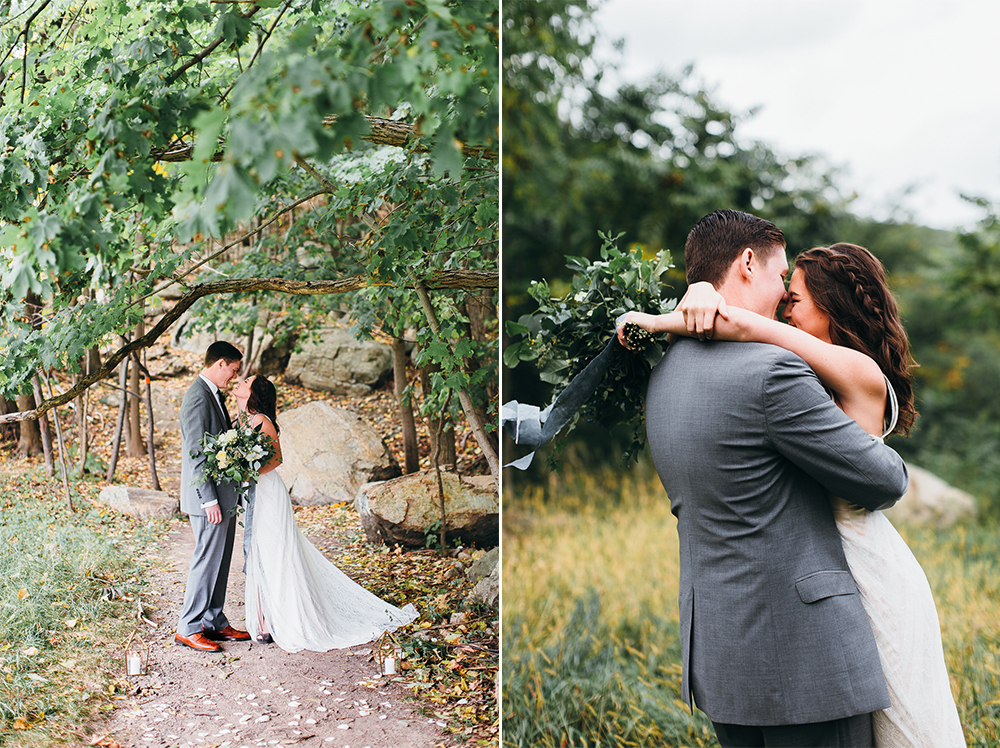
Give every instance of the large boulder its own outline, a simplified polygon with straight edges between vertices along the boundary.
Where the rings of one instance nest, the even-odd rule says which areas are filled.
[[[963,519],[974,517],[976,513],[975,499],[968,493],[950,485],[929,471],[908,463],[909,476],[910,480],[908,490],[896,505],[885,511],[886,516],[893,522],[931,524],[942,529],[946,528]]]
[[[326,401],[316,401],[283,413],[278,417],[283,460],[277,471],[288,488],[294,503],[312,505],[353,501],[358,489],[367,482],[385,480],[400,475],[400,467],[384,442],[370,425],[353,412],[335,408]]]
[[[98,498],[101,502],[118,511],[140,519],[159,517],[170,517],[180,511],[179,500],[166,492],[121,485],[112,485],[101,490]]]
[[[320,330],[318,340],[311,340],[303,344],[301,351],[292,354],[285,371],[286,381],[297,383],[310,389],[351,397],[364,396],[388,380],[392,372],[392,354],[389,346],[373,341],[359,341],[345,327],[325,327]]]
[[[355,504],[368,539],[372,542],[398,543],[405,546],[422,547],[426,545],[427,535],[439,533],[441,514],[436,476],[433,468],[379,483],[362,485],[355,499]],[[445,499],[446,535],[480,547],[494,547],[499,543],[499,496],[491,476],[474,476],[462,477],[452,472],[441,472]]]

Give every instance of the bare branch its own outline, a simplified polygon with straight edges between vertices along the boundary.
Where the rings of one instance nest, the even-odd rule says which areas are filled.
[[[280,20],[291,4],[290,0],[287,0],[263,37],[259,42],[257,47],[246,69],[242,71],[240,76],[237,76],[226,90],[219,97],[219,101],[225,101],[232,90],[236,85],[243,73],[250,69],[261,53],[265,45],[272,35]],[[212,0],[212,2],[230,2],[233,0]]]
[[[95,383],[107,377],[125,357],[152,344],[186,311],[200,298],[213,294],[267,291],[297,295],[320,295],[349,292],[363,288],[391,284],[378,282],[365,275],[357,275],[335,280],[301,281],[279,278],[228,279],[197,284],[170,309],[149,332],[125,345],[110,355],[99,370],[81,378],[74,387],[41,403],[34,409],[0,416],[0,423],[33,420],[50,410],[74,399]],[[438,271],[425,281],[417,280],[396,287],[416,288],[421,285],[428,289],[442,290],[457,289],[497,288],[499,284],[499,272],[454,269]]]
[[[188,70],[204,61],[221,44],[225,41],[224,37],[221,35],[205,47],[189,61],[180,67],[168,76],[166,82],[168,86],[181,77]],[[244,19],[250,18],[261,10],[260,6],[255,5],[242,15]]]
[[[234,246],[257,234],[276,221],[285,213],[301,204],[310,200],[322,194],[326,194],[327,190],[323,189],[314,192],[286,206],[280,210],[269,219],[256,227],[225,245],[219,250],[206,257],[179,275],[161,285],[145,296],[132,303],[139,303],[150,297],[155,295],[176,284],[186,285],[181,282],[180,278],[190,274],[203,265],[222,254]]]
[[[398,121],[365,115],[371,129],[369,134],[360,137],[364,140],[379,145],[385,145],[403,148],[411,147],[418,152],[428,152],[430,148],[414,145],[417,135],[414,125]],[[176,144],[163,149],[152,149],[150,155],[154,160],[164,162],[178,162],[190,160],[193,152],[193,146],[185,144]],[[479,157],[495,162],[498,158],[498,150],[472,146],[462,146],[463,155],[467,157]],[[212,161],[221,161],[224,152],[220,148],[212,157]],[[336,117],[324,117],[324,124],[330,126],[336,121]]]

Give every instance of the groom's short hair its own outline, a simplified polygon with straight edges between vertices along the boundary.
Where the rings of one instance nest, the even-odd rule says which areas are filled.
[[[690,231],[685,244],[685,257],[686,277],[689,284],[701,281],[709,282],[718,287],[725,279],[729,269],[745,248],[751,248],[765,259],[778,247],[784,250],[786,243],[784,235],[774,223],[750,214],[735,210],[726,209],[715,211],[701,219]]]
[[[220,359],[224,360],[227,364],[242,360],[243,356],[242,352],[233,345],[225,341],[216,341],[209,346],[205,354],[204,363],[205,368],[211,367]]]

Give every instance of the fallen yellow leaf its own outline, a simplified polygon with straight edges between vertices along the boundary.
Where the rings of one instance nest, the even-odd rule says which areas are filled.
[[[24,588],[20,588],[18,592],[18,600],[24,601],[29,595],[28,591]]]
[[[24,717],[16,717],[13,723],[14,729],[21,730],[26,730],[30,728],[30,724],[28,720]]]

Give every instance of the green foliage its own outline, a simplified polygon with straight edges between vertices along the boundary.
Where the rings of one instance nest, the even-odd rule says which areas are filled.
[[[0,374],[0,394],[27,391],[31,372],[39,366],[73,370],[85,351],[128,334],[141,315],[140,302],[168,279],[185,282],[192,259],[219,253],[214,240],[271,226],[202,269],[214,278],[280,277],[298,280],[324,280],[359,274],[379,290],[345,300],[360,320],[359,334],[416,328],[443,371],[432,399],[437,407],[458,387],[467,386],[479,407],[487,410],[497,388],[484,383],[496,374],[496,296],[482,295],[490,329],[478,336],[454,323],[438,337],[428,332],[410,287],[447,269],[498,270],[499,3],[495,0],[396,0],[380,4],[326,3],[191,4],[170,0],[100,0],[77,8],[35,0],[14,7],[0,4],[0,26],[10,30],[0,55],[0,313],[0,355],[9,363]],[[247,330],[262,317],[291,340],[342,303],[254,293],[199,304],[205,326],[232,321]],[[383,145],[387,122],[413,132],[405,145]],[[468,292],[452,291],[436,302],[445,313],[466,305]],[[40,316],[23,312],[29,292],[44,302]]]
[[[557,396],[581,370],[603,350],[615,333],[615,318],[628,311],[639,311],[654,314],[670,311],[676,303],[661,279],[671,266],[670,252],[662,251],[647,260],[639,248],[625,253],[616,247],[616,239],[602,233],[601,260],[593,262],[581,257],[569,257],[567,267],[574,271],[569,290],[561,299],[552,297],[546,281],[533,281],[528,291],[538,304],[537,311],[521,316],[517,322],[507,321],[506,332],[515,340],[504,350],[504,364],[512,368],[522,361],[534,361],[542,380],[553,385]],[[650,371],[663,353],[662,345],[655,343],[638,355],[617,347],[614,361],[592,397],[581,409],[583,416],[609,429],[623,423],[632,429],[633,443],[628,457],[635,457],[645,442],[644,407],[646,388]]]
[[[647,257],[669,248],[676,251],[678,266],[663,277],[681,297],[685,289],[681,249],[692,226],[703,216],[721,207],[746,210],[776,222],[785,233],[792,251],[829,242],[847,206],[822,162],[810,157],[789,157],[764,144],[739,137],[741,123],[753,113],[730,112],[696,82],[691,69],[638,82],[611,85],[617,69],[590,56],[600,31],[591,17],[596,4],[585,0],[524,0],[504,5],[503,124],[504,317],[515,320],[532,311],[531,281],[546,278],[557,296],[570,280],[564,268],[566,256],[598,260],[600,252],[599,230],[621,232],[623,246],[639,247]],[[505,390],[520,401],[540,402],[550,395],[544,379],[528,363],[505,371]],[[517,344],[506,329],[505,349]]]

